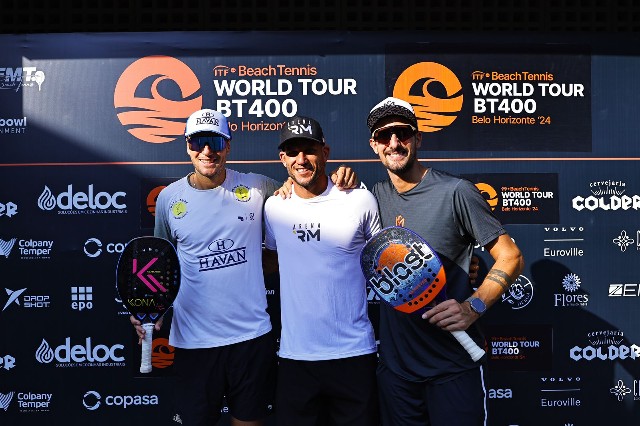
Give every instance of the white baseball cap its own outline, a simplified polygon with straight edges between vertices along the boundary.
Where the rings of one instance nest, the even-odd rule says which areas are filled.
[[[193,113],[187,120],[185,131],[185,137],[188,137],[196,133],[205,132],[213,132],[231,140],[231,135],[226,117],[219,112],[211,109],[202,109]]]

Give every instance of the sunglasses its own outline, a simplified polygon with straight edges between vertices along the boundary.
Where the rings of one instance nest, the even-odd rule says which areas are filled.
[[[378,142],[386,143],[390,141],[392,134],[395,134],[398,140],[403,142],[416,134],[417,130],[412,126],[395,126],[387,128],[378,131],[374,131],[373,135],[373,139]]]
[[[219,151],[223,150],[226,146],[227,139],[222,136],[218,135],[194,135],[187,138],[187,142],[190,150],[199,152],[203,150],[206,144],[208,145],[212,151]]]

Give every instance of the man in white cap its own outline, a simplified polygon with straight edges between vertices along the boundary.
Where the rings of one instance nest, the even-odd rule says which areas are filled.
[[[187,119],[185,134],[187,152],[195,170],[167,187],[158,195],[154,235],[170,241],[176,246],[180,262],[182,278],[180,291],[174,304],[169,343],[176,348],[173,368],[176,376],[176,411],[172,420],[185,425],[214,425],[220,417],[224,396],[228,403],[232,425],[262,425],[274,402],[276,354],[275,342],[268,313],[262,263],[263,207],[265,200],[281,186],[277,181],[259,174],[238,172],[225,167],[232,137],[226,118],[218,111],[202,108]],[[348,172],[341,169],[338,180],[347,179],[346,187],[355,185]],[[138,321],[131,317],[139,336],[143,336],[144,332]]]
[[[418,161],[417,152],[422,142],[418,120],[411,105],[404,100],[388,97],[371,109],[367,121],[371,136],[369,144],[387,170],[389,179],[376,184],[372,191],[378,202],[383,227],[398,225],[411,229],[425,239],[439,255],[445,267],[448,299],[420,316],[404,314],[385,305],[380,306],[378,385],[382,425],[415,426],[427,424],[433,426],[486,425],[486,402],[483,383],[482,360],[474,362],[449,331],[464,330],[483,348],[484,340],[476,321],[509,287],[518,277],[524,266],[523,255],[490,210],[486,201],[471,182],[425,166]],[[469,284],[470,261],[476,241],[490,253],[496,262],[475,292]]]

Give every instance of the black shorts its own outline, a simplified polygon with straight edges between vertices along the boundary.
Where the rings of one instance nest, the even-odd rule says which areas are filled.
[[[397,375],[380,363],[377,371],[380,401],[381,425],[386,426],[477,426],[487,425],[485,389],[482,368],[476,368],[441,379],[421,382],[408,381]]]
[[[373,354],[326,361],[302,361],[280,358],[278,370],[278,381],[276,411],[277,424],[281,426],[312,426],[321,425],[378,426],[378,409],[375,371],[377,363],[377,354]]]
[[[176,348],[173,368],[176,378],[175,397],[176,411],[172,416],[175,420],[180,419],[184,426],[214,425],[220,417],[225,395],[231,416],[239,420],[252,421],[265,418],[273,409],[275,391],[276,347],[272,332],[254,339],[226,346],[202,349],[182,349]]]

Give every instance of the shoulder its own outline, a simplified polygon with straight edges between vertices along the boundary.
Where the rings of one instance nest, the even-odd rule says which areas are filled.
[[[187,187],[186,176],[182,178],[177,180],[171,183],[163,188],[158,195],[158,198],[169,198],[174,194],[183,191]]]

